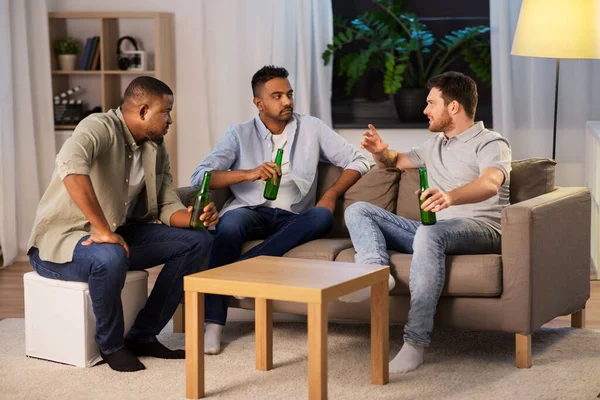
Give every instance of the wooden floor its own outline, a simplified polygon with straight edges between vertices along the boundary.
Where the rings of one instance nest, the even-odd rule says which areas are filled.
[[[28,263],[21,262],[0,271],[0,319],[7,318],[24,318],[23,290],[23,274],[32,270]],[[600,281],[591,281],[591,296],[586,306],[586,327],[593,329],[600,329]],[[570,316],[563,316],[557,318],[544,326],[549,327],[566,327],[571,326],[571,321]],[[161,268],[157,267],[149,270],[149,289],[150,291]]]

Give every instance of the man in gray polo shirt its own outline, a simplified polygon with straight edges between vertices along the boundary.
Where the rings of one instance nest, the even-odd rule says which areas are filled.
[[[357,202],[345,210],[345,218],[356,253],[356,263],[389,265],[388,249],[413,254],[410,272],[410,309],[405,330],[403,347],[390,364],[390,373],[410,372],[423,364],[424,347],[429,345],[435,311],[445,280],[445,254],[479,254],[500,253],[501,247],[500,217],[503,207],[509,204],[509,177],[511,166],[511,152],[508,141],[499,134],[485,129],[482,122],[474,123],[474,117],[478,99],[476,83],[470,78],[458,72],[447,72],[431,79],[428,83],[429,93],[424,113],[429,119],[429,131],[438,133],[429,140],[404,154],[389,150],[374,127],[370,125],[360,146],[371,152],[378,166],[402,169],[427,167],[430,187],[420,198],[425,199],[421,209],[436,212],[437,224],[427,225],[399,216],[366,202]],[[369,288],[341,298],[344,301],[355,302],[365,300],[369,295]]]

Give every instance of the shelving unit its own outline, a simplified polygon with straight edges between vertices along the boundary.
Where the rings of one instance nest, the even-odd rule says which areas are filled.
[[[52,50],[55,39],[71,36],[84,44],[87,37],[100,36],[100,70],[83,70],[63,71],[58,69],[57,58],[51,50],[52,85],[53,94],[57,94],[77,85],[81,86],[83,90],[81,97],[87,110],[98,106],[105,112],[121,105],[123,93],[126,87],[135,77],[143,75],[153,76],[163,81],[175,91],[174,18],[173,13],[147,12],[60,12],[48,14],[50,46]],[[118,68],[117,57],[117,42],[121,36],[133,36],[148,56],[148,71],[123,71]],[[170,156],[172,173],[176,182],[176,124],[172,124],[165,139]],[[56,125],[55,130],[75,130],[75,125]],[[174,112],[172,116],[176,121]]]

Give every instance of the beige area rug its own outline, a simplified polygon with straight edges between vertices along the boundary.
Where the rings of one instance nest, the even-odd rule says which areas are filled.
[[[519,370],[514,365],[514,336],[509,334],[444,330],[439,329],[434,332],[432,345],[426,354],[426,364],[413,373],[391,377],[389,385],[375,386],[370,384],[369,359],[369,325],[329,324],[329,399],[511,399],[596,399],[600,391],[600,331],[565,328],[540,330],[533,337],[533,368]],[[85,369],[24,357],[24,321],[20,319],[0,320],[0,399],[185,399],[185,368],[183,360],[162,360],[143,358],[147,370],[128,374],[112,372],[106,364]],[[225,329],[226,344],[221,355],[206,357],[207,398],[225,399],[307,399],[307,337],[305,323],[276,323],[274,329],[274,369],[268,372],[254,371],[254,324],[249,322],[232,322]],[[184,334],[172,334],[169,325],[161,335],[160,340],[171,348],[183,348]],[[391,330],[391,351],[394,356],[401,346],[402,327],[393,326]]]

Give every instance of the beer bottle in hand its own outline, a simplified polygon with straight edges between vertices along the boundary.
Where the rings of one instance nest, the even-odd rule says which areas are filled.
[[[421,217],[421,222],[425,225],[432,225],[436,223],[436,217],[434,212],[430,211],[426,211],[421,208],[421,206],[425,200],[431,196],[431,194],[422,200],[421,197],[422,193],[429,188],[426,168],[419,168],[420,182],[420,188],[418,194],[420,215]]]
[[[281,177],[277,177],[277,183],[273,183],[274,178],[271,178],[267,181],[264,192],[264,198],[268,200],[276,200],[278,191],[280,185]],[[283,148],[279,148],[276,155],[275,163],[281,168],[283,153]]]
[[[201,229],[205,228],[204,222],[200,220],[200,216],[204,213],[204,209],[210,202],[210,193],[209,189],[210,185],[211,172],[207,170],[204,174],[202,183],[200,189],[196,195],[191,218],[190,221],[190,227],[196,229]]]

